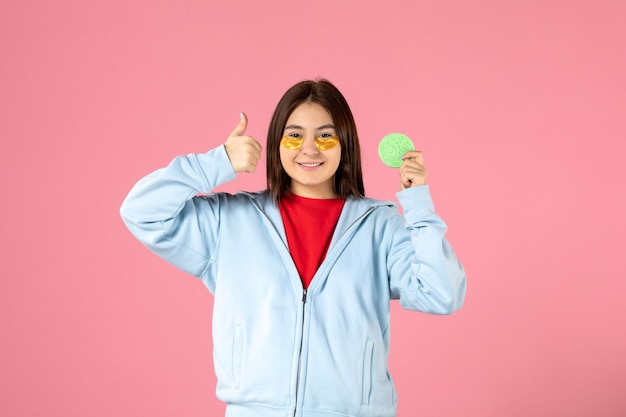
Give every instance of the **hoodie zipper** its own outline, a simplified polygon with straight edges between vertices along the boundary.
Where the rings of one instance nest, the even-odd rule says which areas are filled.
[[[296,379],[295,399],[294,416],[295,417],[297,412],[298,406],[298,394],[300,382],[301,367],[302,357],[303,341],[304,335],[305,308],[307,295],[307,289],[304,289],[302,299],[302,313],[301,334],[299,350],[298,357],[298,363]]]
[[[295,403],[293,416],[295,417],[298,409],[298,393],[300,382],[301,367],[303,343],[304,331],[304,323],[305,307],[307,296],[307,289],[304,289],[302,299],[302,311],[303,311],[301,327],[302,332],[298,356],[298,365],[296,379]],[[269,230],[275,232],[278,240],[284,244],[287,249],[287,255],[285,255],[283,251],[280,251],[284,261],[287,263],[291,260],[286,243],[281,237],[280,233],[257,199],[251,193],[243,193],[249,196],[254,204],[265,219]],[[369,207],[349,225],[344,228],[344,232],[338,238],[337,242],[341,242],[345,237],[348,231],[353,228],[353,226],[369,215],[378,205]],[[333,257],[333,261],[338,256],[337,252]]]
[[[305,310],[306,303],[307,299],[307,289],[304,289],[302,299],[302,312],[301,335],[299,351],[298,356],[298,365],[296,379],[295,404],[293,416],[295,417],[297,413],[298,407],[298,396],[300,383],[301,371],[302,354],[304,334]],[[345,230],[344,234],[341,235],[339,241],[343,238],[348,230],[352,229],[355,224],[359,222],[373,211],[376,207],[370,207],[349,225]]]

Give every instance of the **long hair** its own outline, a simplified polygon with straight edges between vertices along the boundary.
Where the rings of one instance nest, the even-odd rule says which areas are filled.
[[[365,194],[362,176],[360,149],[357,130],[352,113],[346,100],[339,90],[327,80],[323,79],[301,81],[288,89],[278,103],[271,120],[268,131],[266,156],[267,188],[272,197],[276,202],[290,188],[291,180],[281,164],[279,147],[286,123],[292,112],[301,104],[305,102],[311,102],[321,105],[330,115],[340,140],[341,148],[341,157],[339,165],[334,177],[334,188],[339,198],[345,199],[351,196],[361,199]]]

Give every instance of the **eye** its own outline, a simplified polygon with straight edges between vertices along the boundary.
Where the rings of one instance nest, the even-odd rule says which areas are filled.
[[[301,139],[302,137],[303,136],[299,133],[295,132],[290,132],[285,136],[291,139]]]
[[[318,135],[318,138],[323,139],[328,139],[333,137],[334,135],[331,133],[326,132]]]

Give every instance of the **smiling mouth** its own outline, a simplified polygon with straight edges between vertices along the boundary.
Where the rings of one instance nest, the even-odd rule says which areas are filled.
[[[312,168],[320,166],[324,163],[320,162],[317,162],[319,163],[299,163],[299,165],[300,165],[307,168]]]

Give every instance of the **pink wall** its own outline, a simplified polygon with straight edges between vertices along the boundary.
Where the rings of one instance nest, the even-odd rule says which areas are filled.
[[[305,77],[326,76],[342,89],[352,106],[363,138],[366,188],[370,197],[393,198],[398,187],[396,173],[377,161],[377,140],[390,131],[405,132],[424,150],[437,207],[450,226],[450,237],[469,274],[467,305],[457,315],[441,318],[406,312],[394,304],[391,365],[399,392],[399,415],[437,417],[626,416],[625,244],[626,60],[625,1],[456,1],[236,1],[72,0],[19,0],[0,4],[0,186],[3,194],[0,299],[0,414],[4,416],[219,416],[224,407],[215,399],[210,332],[211,297],[199,282],[157,259],[132,238],[120,221],[117,208],[134,181],[179,154],[204,151],[222,143],[237,123],[240,110],[249,113],[249,132],[262,142],[273,106],[287,87]],[[256,175],[243,175],[227,189],[258,189],[264,187],[264,166]]]

